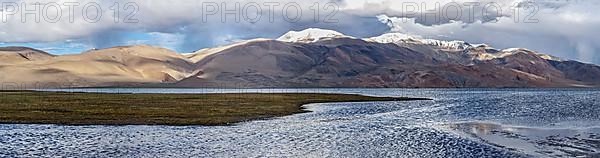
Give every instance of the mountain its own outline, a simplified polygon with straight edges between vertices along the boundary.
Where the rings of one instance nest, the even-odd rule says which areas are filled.
[[[301,31],[291,31],[276,39],[254,39],[220,47],[203,49],[189,54],[181,55],[166,49],[149,46],[130,46],[88,51],[77,55],[51,56],[33,49],[0,49],[5,50],[3,54],[13,54],[11,58],[0,58],[0,72],[11,75],[0,76],[0,81],[31,84],[36,83],[66,82],[83,81],[74,86],[142,86],[165,87],[218,87],[241,88],[290,87],[597,87],[600,83],[600,66],[562,59],[523,48],[517,48],[500,50],[484,44],[472,44],[462,41],[445,41],[421,38],[398,33],[392,33],[370,38],[360,39],[345,35],[335,31],[319,29],[308,29]],[[14,55],[23,50],[34,51],[35,60],[12,59],[20,57]]]
[[[598,66],[592,65],[583,71],[591,73],[586,76],[569,77],[571,69],[559,68],[556,63],[575,62],[573,61],[564,61],[558,58],[525,49],[513,49],[499,50],[484,44],[473,45],[463,41],[445,41],[420,38],[398,33],[392,33],[365,39],[359,39],[344,35],[338,32],[318,29],[308,29],[303,31],[292,31],[275,40],[262,40],[245,42],[232,45],[202,59],[197,59],[199,74],[182,80],[175,85],[181,87],[583,87],[599,85],[595,81],[599,79],[596,75],[600,73],[594,71]]]
[[[445,41],[433,39],[424,39],[400,33],[388,33],[380,36],[369,38],[363,40],[368,41],[380,43],[390,43],[399,44],[410,43],[414,43],[431,46],[439,49],[448,50],[462,50],[474,47],[474,46],[466,42],[462,41]]]
[[[550,64],[555,68],[560,71],[563,72],[565,78],[572,80],[599,85],[600,85],[600,67],[596,65],[591,64],[587,64],[575,61],[565,61],[549,60]]]
[[[28,61],[32,61],[45,60],[54,57],[54,55],[52,55],[43,51],[35,49],[24,47],[0,47],[0,61],[2,61],[2,64],[15,64],[24,62]]]
[[[291,31],[285,34],[276,40],[280,41],[298,43],[309,43],[316,42],[320,40],[336,38],[352,38],[336,31],[331,30],[327,30],[315,28],[310,28],[305,30],[297,32],[298,31]]]
[[[182,55],[166,49],[149,46],[127,46],[98,50],[92,50],[75,55],[69,55],[45,57],[37,57],[47,53],[40,52],[26,56],[30,59],[36,55],[36,60],[18,62],[13,58],[0,58],[0,72],[7,75],[0,76],[0,79],[3,83],[3,89],[45,88],[62,87],[112,86],[123,84],[129,85],[132,83],[158,83],[175,82],[191,75],[195,74],[193,64]],[[6,49],[2,49],[8,51],[2,54],[15,54],[29,49],[14,50]]]

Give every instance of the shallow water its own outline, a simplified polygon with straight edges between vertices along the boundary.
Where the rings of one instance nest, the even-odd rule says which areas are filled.
[[[249,89],[239,90],[207,89],[71,89],[67,91],[105,92],[110,93],[234,93],[239,92],[286,93],[345,93],[378,96],[400,96],[433,98],[433,101],[352,103],[315,104],[305,105],[312,112],[278,118],[241,123],[234,126],[212,127],[193,126],[189,127],[154,126],[68,126],[46,125],[0,125],[0,157],[64,156],[71,157],[188,157],[192,156],[203,157],[532,157],[562,156],[571,157],[597,157],[600,150],[600,90],[566,89],[365,89]]]

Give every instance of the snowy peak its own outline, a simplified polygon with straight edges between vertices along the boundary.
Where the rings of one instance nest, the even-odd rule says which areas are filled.
[[[474,46],[466,42],[462,41],[446,41],[431,39],[424,39],[419,37],[411,36],[406,34],[400,33],[388,33],[380,36],[364,39],[366,41],[381,43],[393,43],[397,44],[404,43],[413,43],[429,45],[440,49],[451,50],[463,50],[474,47]]]
[[[437,47],[441,49],[454,50],[463,50],[468,49],[473,47],[474,46],[464,41],[446,41],[431,39],[422,39],[424,40],[419,40],[424,44],[425,44]]]
[[[534,55],[546,60],[561,61],[563,60],[559,58],[554,56],[549,55],[536,52],[528,49],[522,48],[509,48],[507,49],[500,50],[496,53],[482,53],[476,54],[475,59],[482,61],[504,58],[515,55],[521,53]]]
[[[379,43],[384,43],[403,44],[407,43],[427,45],[439,50],[455,52],[467,52],[476,60],[480,60],[482,61],[503,58],[521,53],[537,55],[537,56],[546,60],[563,61],[560,58],[545,54],[537,53],[537,52],[522,48],[512,48],[501,50],[496,49],[486,44],[471,44],[467,42],[457,40],[449,41],[423,38],[402,33],[388,33],[374,37],[361,39],[365,41]],[[314,28],[310,28],[302,31],[291,31],[276,39],[279,41],[295,43],[311,43],[326,39],[343,38],[353,38],[355,37],[347,36],[337,31]]]
[[[544,54],[538,54],[538,56],[546,60],[559,61],[565,61],[560,58],[555,56]]]
[[[285,34],[276,40],[280,41],[289,42],[307,43],[311,43],[316,42],[323,39],[340,38],[352,38],[349,36],[347,36],[343,34],[336,31],[313,28],[311,28],[301,31],[291,31]]]
[[[522,48],[510,48],[502,50],[502,52],[514,54],[519,53],[530,53],[534,54],[543,59],[548,60],[559,61],[563,61],[562,59],[551,55],[539,53],[528,49]]]
[[[417,39],[409,35],[401,33],[388,33],[380,36],[363,39],[366,41],[380,43],[395,43],[404,42],[410,40]]]

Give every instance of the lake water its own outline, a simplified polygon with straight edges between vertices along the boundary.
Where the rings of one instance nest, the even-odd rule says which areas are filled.
[[[208,127],[200,126],[177,127],[169,126],[70,126],[48,125],[0,125],[0,157],[166,157],[362,157],[561,157],[600,157],[600,90],[582,89],[242,89],[70,89],[58,91],[116,93],[249,93],[253,92],[268,93],[344,93],[377,96],[392,96],[423,97],[435,99],[430,101],[351,103],[311,104],[305,106],[312,112],[271,119],[240,123],[233,126]]]

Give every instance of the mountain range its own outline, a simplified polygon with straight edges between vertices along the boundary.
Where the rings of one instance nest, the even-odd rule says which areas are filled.
[[[291,31],[276,39],[256,39],[244,41],[220,47],[203,49],[189,54],[182,54],[163,48],[145,45],[123,46],[97,50],[93,50],[71,55],[53,55],[37,49],[22,47],[0,47],[0,74],[1,89],[15,89],[81,87],[198,87],[255,88],[284,87],[361,87],[370,88],[393,87],[423,88],[456,87],[462,88],[473,87],[598,87],[600,83],[600,67],[596,65],[562,59],[523,48],[497,49],[485,44],[472,44],[462,41],[446,41],[420,38],[398,33],[392,33],[370,38],[355,38],[332,30],[309,29],[301,31]]]

